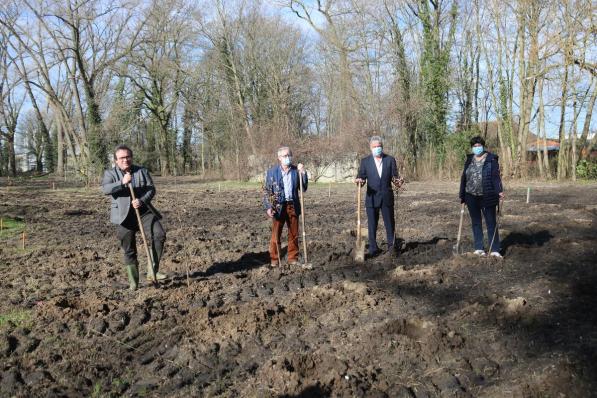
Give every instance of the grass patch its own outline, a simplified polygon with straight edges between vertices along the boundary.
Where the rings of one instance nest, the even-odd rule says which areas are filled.
[[[8,217],[0,217],[2,220],[2,228],[0,232],[0,238],[12,237],[22,232],[25,228],[25,223],[20,220]]]
[[[4,327],[10,323],[17,327],[21,327],[26,326],[31,324],[31,310],[20,309],[22,310],[15,310],[5,314],[0,314],[0,328]]]

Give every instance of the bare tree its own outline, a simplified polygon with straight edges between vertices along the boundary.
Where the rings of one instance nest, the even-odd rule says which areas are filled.
[[[24,100],[24,95],[19,93],[19,87],[23,83],[15,72],[15,66],[9,55],[9,47],[10,33],[4,29],[0,29],[0,135],[5,141],[8,158],[8,168],[11,175],[16,177],[15,137],[17,130],[17,125],[19,116]]]
[[[176,134],[172,124],[175,112],[179,103],[180,93],[185,82],[185,63],[188,55],[192,51],[191,47],[193,30],[188,15],[193,12],[191,6],[185,2],[177,0],[173,0],[165,2],[154,1],[146,10],[145,24],[140,34],[140,43],[122,65],[119,73],[129,79],[140,91],[144,97],[144,105],[157,123],[159,133],[158,138],[158,147],[160,159],[160,168],[163,175],[168,175],[173,173],[176,166]]]

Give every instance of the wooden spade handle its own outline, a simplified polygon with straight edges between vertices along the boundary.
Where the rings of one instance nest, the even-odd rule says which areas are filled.
[[[357,244],[360,244],[361,240],[361,184],[357,182],[357,235]]]
[[[302,177],[300,172],[298,172],[299,176],[299,194],[301,210],[301,215],[302,231],[303,241],[304,259],[304,263],[307,264],[308,262],[307,245],[306,240],[305,223],[305,219],[303,199],[303,190]]]
[[[152,258],[147,241],[144,229],[142,223],[140,212],[138,208],[134,208],[137,219],[145,250],[148,261],[148,266],[152,271],[152,276],[154,284],[156,285],[158,284],[153,262]],[[132,180],[128,185],[130,191],[131,197],[131,201],[137,200],[136,198],[132,184]]]

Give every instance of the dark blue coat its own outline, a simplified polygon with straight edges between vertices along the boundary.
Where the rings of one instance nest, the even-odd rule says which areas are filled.
[[[265,210],[270,208],[274,208],[276,214],[279,215],[281,210],[281,206],[285,199],[283,179],[282,170],[280,165],[277,165],[270,168],[266,173],[264,190],[263,205]],[[293,186],[292,193],[294,209],[297,216],[301,215],[299,192],[299,181],[298,179],[299,173],[295,165],[291,165],[290,170]],[[303,192],[307,190],[308,182],[307,172],[303,173]],[[276,204],[275,209],[271,199],[272,196],[275,198]]]
[[[386,154],[382,154],[382,175],[380,179],[373,155],[369,155],[361,160],[357,178],[367,179],[367,189],[365,207],[394,207],[394,198],[392,186],[392,178],[399,176],[395,158]]]
[[[498,156],[488,152],[487,153],[487,157],[482,168],[482,184],[483,194],[482,207],[491,207],[497,205],[499,201],[499,194],[503,191],[498,160]],[[461,179],[459,196],[463,204],[465,200],[466,174],[466,170],[471,163],[474,155],[472,154],[468,154],[466,159]]]

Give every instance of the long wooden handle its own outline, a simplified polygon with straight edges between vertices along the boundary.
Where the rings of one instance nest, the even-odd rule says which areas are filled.
[[[303,190],[302,177],[300,171],[299,173],[299,194],[301,210],[301,215],[302,231],[303,241],[304,259],[304,263],[307,264],[308,262],[307,245],[306,241],[305,222],[304,208],[303,199]]]
[[[456,247],[458,249],[460,243],[462,230],[463,223],[464,211],[465,204],[463,202],[461,205],[460,215],[460,219],[458,233]]]
[[[152,271],[152,276],[154,284],[156,285],[158,284],[153,262],[152,258],[147,241],[142,222],[140,212],[138,208],[134,208],[136,215],[145,250],[148,261],[148,266]],[[131,181],[128,185],[131,195],[131,201],[137,200],[133,188]]]
[[[496,214],[496,223],[493,235],[490,243],[489,250],[491,253],[495,239],[496,234],[499,228],[499,224],[501,212],[503,205],[503,199],[499,198]]]
[[[357,183],[357,235],[357,243],[360,244],[361,238],[361,187],[360,183]]]

